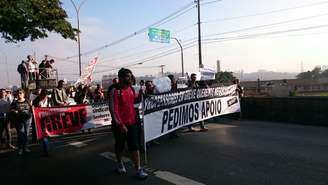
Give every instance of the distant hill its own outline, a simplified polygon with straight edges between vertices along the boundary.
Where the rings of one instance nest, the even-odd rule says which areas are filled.
[[[242,81],[255,81],[259,78],[261,80],[271,80],[288,79],[295,79],[298,73],[277,72],[263,70],[259,70],[258,72],[246,73],[239,72],[235,72],[233,73],[235,77],[239,78]]]

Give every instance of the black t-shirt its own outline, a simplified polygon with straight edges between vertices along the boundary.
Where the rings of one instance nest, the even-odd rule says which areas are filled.
[[[19,112],[17,114],[17,119],[20,120],[26,120],[30,118],[31,116],[31,108],[27,100],[23,101],[25,102],[20,102],[16,100],[17,101],[12,102],[11,106],[11,110],[13,110],[13,109]]]

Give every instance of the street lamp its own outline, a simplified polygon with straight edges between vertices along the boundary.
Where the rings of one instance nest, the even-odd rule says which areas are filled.
[[[79,19],[79,12],[81,7],[85,2],[87,0],[83,0],[77,7],[73,0],[70,0],[74,7],[76,12],[77,18],[77,22],[78,30],[77,34],[78,40],[78,49],[79,65],[79,73],[80,77],[82,73],[81,70],[81,56],[80,41],[80,34]]]
[[[184,63],[183,52],[183,48],[180,42],[177,38],[173,37],[170,38],[176,40],[179,46],[180,46],[181,54],[181,58],[182,72],[182,77],[184,77]]]

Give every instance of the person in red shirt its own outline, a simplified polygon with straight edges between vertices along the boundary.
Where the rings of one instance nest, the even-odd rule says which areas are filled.
[[[137,177],[141,179],[146,179],[149,174],[145,173],[141,167],[140,160],[140,147],[139,143],[140,135],[139,129],[137,124],[136,115],[134,104],[137,98],[134,91],[133,87],[131,85],[133,76],[132,72],[128,69],[123,68],[118,71],[119,82],[115,88],[110,92],[112,99],[112,103],[110,102],[112,113],[113,121],[112,127],[115,140],[115,149],[116,155],[118,162],[118,167],[117,171],[122,174],[127,172],[121,159],[123,149],[124,151],[125,142],[127,142],[128,148],[132,155],[132,160],[134,164],[137,171]]]

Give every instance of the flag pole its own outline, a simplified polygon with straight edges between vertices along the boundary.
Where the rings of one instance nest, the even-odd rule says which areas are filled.
[[[144,127],[145,129],[144,122],[144,97],[142,93],[141,97],[142,113],[141,111],[142,119],[142,131],[143,137],[144,157],[144,162],[146,166],[148,165],[147,152],[146,140],[145,135],[145,131]]]

